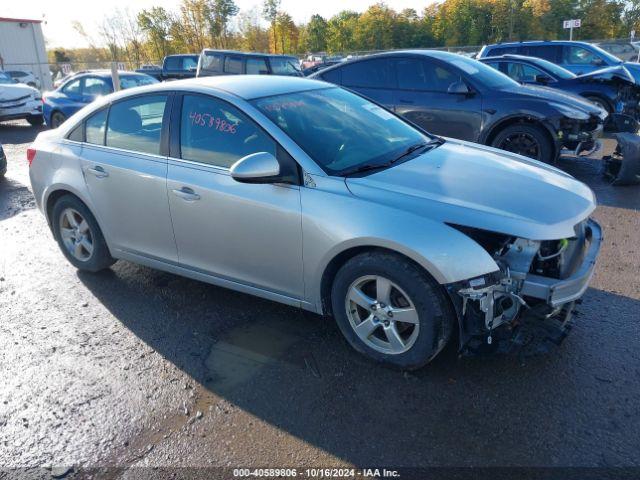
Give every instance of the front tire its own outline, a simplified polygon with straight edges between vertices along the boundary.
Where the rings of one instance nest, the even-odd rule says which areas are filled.
[[[109,267],[116,261],[111,255],[96,220],[84,203],[74,196],[66,195],[57,200],[53,208],[51,221],[55,238],[61,250],[70,263],[80,270],[92,272],[96,272]]]
[[[33,126],[41,126],[44,122],[44,117],[41,115],[31,115],[26,118],[26,119],[29,124]]]
[[[433,359],[445,346],[451,335],[454,318],[449,302],[441,288],[425,271],[408,260],[396,254],[376,251],[357,255],[342,266],[336,275],[332,289],[332,310],[339,327],[346,339],[354,349],[375,361],[408,370],[420,368]]]
[[[491,143],[491,146],[540,161],[551,164],[555,162],[554,146],[543,128],[537,125],[521,124],[517,124],[506,127],[497,134]]]

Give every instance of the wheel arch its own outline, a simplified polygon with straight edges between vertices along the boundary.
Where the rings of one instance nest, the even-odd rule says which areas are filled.
[[[320,295],[322,314],[327,315],[332,315],[331,296],[331,291],[334,280],[337,273],[342,266],[351,259],[360,254],[370,252],[377,252],[391,254],[395,255],[411,263],[419,268],[437,283],[446,295],[446,289],[426,267],[415,259],[399,251],[386,247],[371,244],[369,245],[361,245],[348,248],[340,252],[332,258],[326,266],[323,272],[320,283]]]
[[[557,156],[559,151],[557,143],[554,138],[555,133],[552,127],[542,120],[530,115],[516,115],[501,120],[491,127],[484,136],[481,143],[490,146],[493,141],[500,131],[513,125],[524,124],[542,127],[554,150],[554,156]]]
[[[599,92],[586,91],[581,93],[580,92],[580,96],[588,100],[591,98],[596,98],[605,104],[608,108],[608,112],[610,113],[615,111],[615,106],[610,100],[607,96]]]

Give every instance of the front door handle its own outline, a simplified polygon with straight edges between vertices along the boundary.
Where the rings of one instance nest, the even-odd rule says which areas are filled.
[[[98,178],[104,178],[109,176],[108,172],[105,171],[103,167],[99,166],[97,166],[93,167],[87,168],[87,171],[92,174]]]
[[[200,200],[200,195],[194,192],[191,188],[187,187],[183,187],[180,189],[173,189],[172,192],[177,196],[187,201],[193,201]]]

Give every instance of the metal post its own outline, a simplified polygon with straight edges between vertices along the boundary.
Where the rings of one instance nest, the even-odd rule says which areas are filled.
[[[573,21],[570,28],[570,41],[572,41],[573,33]]]
[[[116,92],[120,90],[120,84],[119,77],[118,66],[116,62],[112,62],[111,65],[111,73],[113,85]]]

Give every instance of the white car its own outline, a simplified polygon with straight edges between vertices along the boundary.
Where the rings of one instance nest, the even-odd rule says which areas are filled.
[[[16,70],[10,71],[5,71],[10,77],[18,82],[39,89],[41,85],[39,80],[32,72]]]
[[[19,119],[25,119],[32,125],[42,125],[44,121],[42,113],[42,97],[40,91],[35,88],[23,84],[15,83],[13,79],[4,72],[0,72],[0,121]]]

